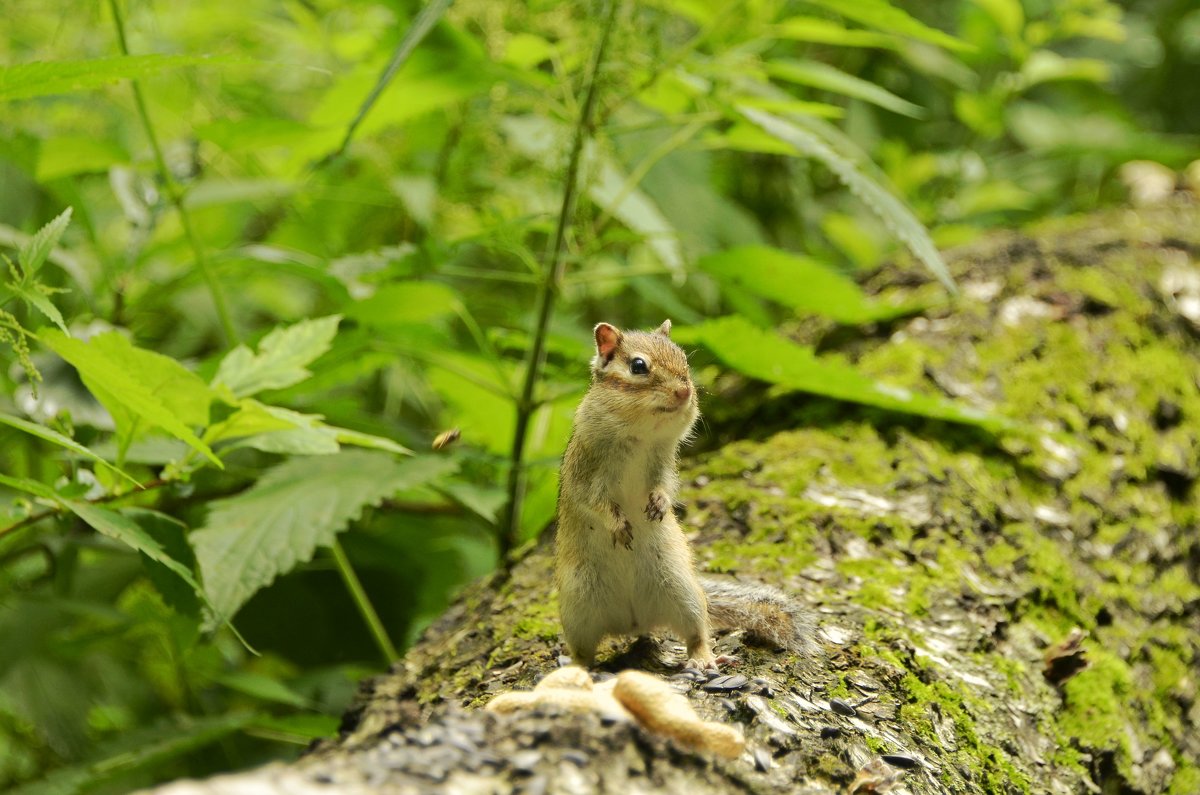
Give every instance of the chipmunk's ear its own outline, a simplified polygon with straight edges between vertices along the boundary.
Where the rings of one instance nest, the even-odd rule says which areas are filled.
[[[597,353],[600,359],[606,362],[611,360],[621,340],[621,331],[610,324],[601,322],[595,326],[594,331]]]
[[[670,319],[666,319],[656,330],[657,333],[669,338],[672,325]]]

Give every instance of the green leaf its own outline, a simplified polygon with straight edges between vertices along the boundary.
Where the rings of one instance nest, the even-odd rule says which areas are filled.
[[[831,20],[808,16],[795,16],[779,22],[772,31],[775,37],[801,41],[842,46],[893,48],[898,44],[896,37],[878,32],[849,29]]]
[[[399,455],[414,455],[411,450],[387,438],[336,426],[330,426],[322,423],[321,427],[333,433],[337,441],[342,444],[383,451]]]
[[[216,683],[258,699],[301,708],[311,708],[309,700],[279,680],[263,674],[243,670],[229,672],[216,678]]]
[[[163,517],[169,522],[173,520],[155,512],[126,509],[118,512],[84,501],[60,499],[60,503],[77,515],[95,530],[136,550],[146,559],[160,565],[181,579],[210,611],[208,629],[226,623],[248,650],[253,651],[229,621],[232,613],[213,604],[189,567],[172,556],[154,536],[162,531]],[[154,516],[153,534],[139,524],[132,516],[146,519]],[[180,555],[191,562],[193,553],[189,551]]]
[[[202,55],[139,55],[135,56],[119,56],[77,61],[38,62],[0,67],[0,101],[45,96],[98,88],[122,79],[138,78],[173,69],[201,64],[219,64],[229,62],[234,59]]]
[[[277,116],[266,116],[237,119],[221,118],[196,127],[193,133],[201,140],[208,140],[229,152],[258,151],[277,146],[291,146],[305,143],[315,137],[331,137],[336,142],[337,131],[319,130],[294,120]]]
[[[904,242],[916,257],[954,294],[956,289],[945,264],[923,225],[903,203],[881,185],[858,169],[854,163],[815,135],[790,122],[759,110],[738,105],[738,112],[769,135],[791,146],[798,155],[814,158],[826,165],[853,193],[878,215],[891,232]]]
[[[764,246],[747,246],[704,257],[697,262],[698,267],[725,282],[745,289],[760,297],[785,305],[796,311],[820,314],[841,323],[853,324],[884,320],[912,313],[917,308],[912,306],[891,306],[875,302],[867,298],[853,281],[815,260]]]
[[[844,72],[831,66],[814,61],[803,61],[788,59],[775,59],[768,63],[767,70],[770,75],[780,79],[862,100],[894,112],[914,118],[922,118],[925,112],[922,108],[890,92],[875,84]]]
[[[663,264],[677,272],[683,268],[683,254],[677,232],[651,198],[637,187],[614,159],[589,142],[583,153],[583,171],[591,176],[586,186],[589,198],[645,240],[648,247]],[[506,117],[501,124],[508,139],[520,153],[537,162],[552,162],[561,155],[560,148],[567,139],[565,127],[555,124],[547,118],[529,115]]]
[[[133,519],[123,513],[108,509],[92,503],[75,500],[61,500],[62,504],[82,519],[95,530],[134,549],[167,568],[199,592],[200,588],[191,570],[169,555],[158,542]]]
[[[1085,58],[1065,58],[1052,51],[1046,50],[1038,50],[1031,54],[1019,73],[1019,90],[1026,90],[1042,83],[1058,81],[1079,81],[1099,83],[1107,82],[1111,77],[1111,70],[1108,63],[1102,60]]]
[[[194,618],[199,616],[202,596],[195,577],[196,565],[195,555],[187,539],[188,527],[182,522],[166,514],[154,510],[130,507],[121,509],[120,514],[132,520],[152,539],[162,548],[164,554],[184,567],[193,575],[191,579],[180,578],[174,569],[141,552],[142,562],[148,577],[168,605],[180,613]]]
[[[515,408],[512,400],[505,396],[507,388],[489,362],[480,357],[444,352],[427,375],[428,381],[450,408],[449,422],[460,427],[465,440],[484,447],[498,454],[507,454],[515,425]]]
[[[904,388],[875,381],[849,365],[816,357],[811,347],[798,345],[773,332],[760,329],[737,315],[704,322],[699,327],[682,328],[672,334],[681,342],[698,342],[707,348],[726,365],[748,376],[787,388],[841,400],[904,413],[975,426],[994,432],[1012,429],[1013,424],[1007,419],[939,397],[923,395]]]
[[[259,717],[252,713],[239,712],[204,718],[175,718],[129,731],[122,731],[116,739],[105,744],[95,751],[90,761],[56,769],[43,779],[23,785],[9,791],[9,795],[74,795],[92,791],[128,775],[180,757],[240,730],[256,721]]]
[[[243,399],[237,402],[238,410],[223,420],[210,426],[205,432],[204,441],[211,445],[224,441],[295,428],[297,424],[289,419],[279,417],[269,411],[267,406],[253,399]]]
[[[211,604],[189,566],[171,554],[156,537],[168,532],[168,525],[179,524],[170,517],[153,511],[138,509],[124,509],[120,512],[101,507],[93,503],[75,500],[60,500],[61,504],[69,509],[97,531],[138,551],[142,557],[167,570],[184,582],[199,599],[213,611],[214,623],[226,623],[228,614]],[[166,537],[166,542],[180,558],[194,565],[195,557],[184,538]],[[163,595],[169,599],[177,595],[177,591],[168,585]],[[150,525],[148,530],[132,517],[137,517]],[[187,603],[186,596],[179,604],[186,613]],[[157,582],[157,578],[151,575],[151,580]]]
[[[454,313],[460,304],[459,296],[451,287],[440,283],[425,281],[406,281],[383,285],[371,296],[348,306],[346,315],[360,323],[376,327],[429,322]]]
[[[648,194],[636,188],[622,168],[612,159],[602,154],[589,142],[584,154],[584,170],[594,175],[587,185],[588,196],[634,232],[642,237],[658,259],[668,268],[678,272],[684,268],[683,252],[677,232]]]
[[[823,118],[842,118],[845,114],[844,108],[835,105],[826,103],[806,101],[790,98],[768,98],[742,95],[735,98],[737,103],[782,115],[792,115],[813,116]]]
[[[341,443],[404,455],[412,455],[411,451],[392,440],[323,423],[321,415],[304,414],[280,407],[265,405],[251,399],[243,399],[237,412],[221,423],[212,427],[204,439],[210,443],[226,439],[243,438],[237,447],[247,447],[273,453],[310,455],[327,455],[339,452]]]
[[[44,426],[4,413],[0,413],[0,423],[20,430],[64,448],[107,469],[136,485],[141,485],[134,477],[110,463],[86,447],[63,435]]]
[[[113,165],[129,163],[131,158],[121,141],[86,135],[60,135],[41,139],[34,176],[38,183],[45,184],[61,178],[78,174],[105,172]]]
[[[899,8],[883,0],[805,0],[808,4],[826,8],[867,27],[890,34],[903,36],[934,44],[949,50],[970,51],[976,49],[970,44],[924,24]]]
[[[63,212],[45,225],[22,246],[19,252],[19,258],[24,280],[28,282],[36,277],[41,267],[62,236],[70,221],[73,208],[67,207]],[[61,317],[58,324],[61,325]]]
[[[57,500],[59,495],[49,486],[41,482],[27,478],[10,476],[0,473],[0,485],[4,485],[17,491],[21,491],[52,500]]]
[[[62,331],[69,334],[67,327],[61,314],[47,296],[39,290],[37,284],[22,284],[10,282],[6,285],[12,292],[26,303],[36,308]]]
[[[341,449],[334,432],[321,424],[319,415],[307,415],[279,407],[263,405],[263,410],[272,417],[290,423],[291,427],[250,436],[237,445],[272,453],[296,455],[332,455],[338,453]]]
[[[248,490],[234,497],[212,502],[205,526],[191,534],[208,596],[219,613],[232,616],[253,594],[304,561],[310,560],[318,547],[330,545],[337,535],[366,508],[403,489],[418,486],[455,471],[458,463],[446,456],[425,456],[400,461],[381,453],[354,451],[331,456],[295,458],[272,469]]]
[[[257,355],[245,346],[240,346],[229,353],[221,362],[213,384],[226,386],[238,397],[245,397],[267,389],[280,389],[300,383],[312,375],[305,366],[329,350],[341,319],[340,314],[327,317],[303,321],[286,328],[276,328],[264,337],[259,344]]]
[[[85,343],[51,329],[42,335],[43,342],[77,369],[89,389],[109,410],[125,438],[130,438],[140,422],[158,428],[187,443],[219,467],[224,466],[208,446],[188,427],[207,425],[209,405],[214,396],[208,386],[197,376],[169,357],[134,347],[121,333],[115,331],[95,336]]]
[[[253,728],[294,739],[296,743],[307,744],[310,740],[336,736],[341,720],[335,716],[316,714],[293,714],[284,716],[263,716],[255,722]]]
[[[492,523],[497,522],[501,511],[507,502],[507,494],[504,489],[494,485],[482,485],[463,480],[451,479],[440,484],[440,491],[465,507]]]

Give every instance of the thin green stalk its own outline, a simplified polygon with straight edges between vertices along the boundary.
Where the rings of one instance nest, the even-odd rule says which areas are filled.
[[[232,346],[239,343],[240,339],[233,322],[223,291],[203,252],[183,200],[183,196],[166,163],[162,148],[149,115],[148,108],[138,81],[132,78],[131,83],[136,109],[152,150],[156,166],[169,199],[178,212],[185,235],[192,250],[197,265],[210,291],[217,315],[228,344]],[[123,55],[130,55],[126,36],[124,20],[118,0],[108,0],[112,12],[120,49]]]
[[[535,276],[527,274],[496,270],[462,267],[446,265],[440,268],[439,272],[444,275],[486,281],[495,281],[509,283],[532,284],[538,281]]]
[[[431,0],[416,17],[394,51],[392,57],[370,92],[349,124],[338,147],[319,161],[318,165],[330,162],[345,152],[357,129],[378,100],[388,85],[416,48],[450,6],[453,0]]]
[[[547,330],[555,299],[561,288],[566,262],[565,252],[568,227],[573,221],[578,191],[582,154],[587,138],[592,134],[599,75],[620,5],[619,0],[611,0],[601,37],[594,53],[587,78],[586,95],[575,126],[573,143],[569,158],[560,212],[554,236],[547,255],[537,298],[537,319],[526,363],[524,381],[517,409],[508,477],[506,510],[500,525],[500,553],[503,561],[515,546],[520,535],[522,503],[526,486],[524,458],[527,429],[536,407],[534,395],[544,361]]]
[[[335,538],[331,546],[332,553],[338,569],[355,603],[368,626],[375,641],[386,660],[386,664],[390,665],[399,659],[398,653],[387,634],[383,625],[352,567],[339,541]]]

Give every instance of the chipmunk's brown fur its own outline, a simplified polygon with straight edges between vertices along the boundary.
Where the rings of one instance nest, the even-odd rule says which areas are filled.
[[[574,430],[563,461],[559,490],[556,575],[565,638],[576,661],[590,666],[601,637],[669,629],[686,642],[690,666],[715,667],[710,644],[710,626],[748,629],[757,639],[785,648],[798,649],[807,643],[804,620],[790,599],[774,588],[699,579],[689,545],[671,510],[678,490],[677,451],[700,415],[686,355],[670,339],[670,320],[652,332],[622,331],[604,322],[595,327],[596,355],[592,362],[592,384],[576,412]]]

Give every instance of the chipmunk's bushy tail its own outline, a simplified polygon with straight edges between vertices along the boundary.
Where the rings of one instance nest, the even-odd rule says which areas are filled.
[[[701,584],[707,598],[709,616],[716,629],[745,629],[752,643],[797,652],[809,652],[815,649],[814,640],[816,625],[811,615],[794,599],[778,589],[764,584],[752,584],[713,578],[701,578]]]

